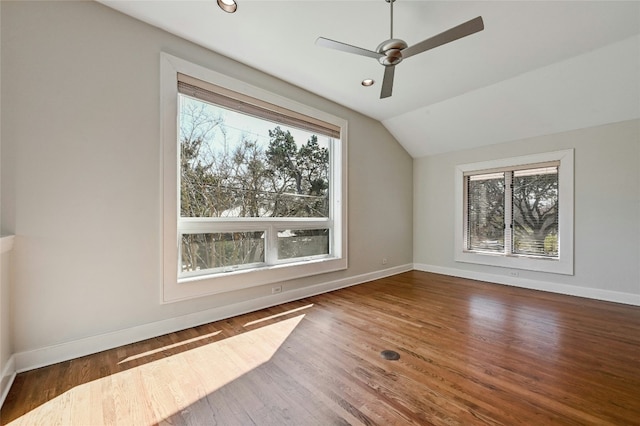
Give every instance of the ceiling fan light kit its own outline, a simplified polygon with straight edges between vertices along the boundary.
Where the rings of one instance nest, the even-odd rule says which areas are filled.
[[[386,98],[392,95],[395,66],[405,59],[423,52],[459,39],[483,30],[484,24],[481,16],[477,17],[409,47],[405,41],[393,38],[393,4],[396,0],[385,0],[390,6],[390,38],[379,44],[375,51],[362,48],[322,37],[316,39],[316,45],[368,57],[377,59],[385,68],[380,98]]]

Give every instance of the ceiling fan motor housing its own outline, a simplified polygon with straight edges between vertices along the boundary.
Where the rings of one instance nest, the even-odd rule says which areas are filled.
[[[384,55],[378,59],[380,63],[385,66],[396,65],[402,61],[402,50],[408,46],[406,42],[400,39],[390,39],[383,42],[377,47],[376,51]]]

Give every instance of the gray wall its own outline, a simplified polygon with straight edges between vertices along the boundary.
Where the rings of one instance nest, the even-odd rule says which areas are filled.
[[[9,381],[12,380],[11,375],[14,371],[6,371],[11,368],[9,364],[13,352],[11,322],[11,274],[10,276],[12,254],[10,250],[5,250],[7,238],[0,239],[0,405],[3,401],[2,397],[8,389]],[[2,124],[0,119],[0,207],[2,204]],[[0,86],[2,81],[2,33],[1,29],[2,15],[2,9],[0,6]],[[1,207],[0,209],[0,224],[2,221]],[[2,106],[0,102],[0,118],[1,116]],[[0,232],[0,238],[4,235]]]
[[[429,270],[442,271],[456,275],[486,277],[499,282],[509,283],[508,269],[454,262],[454,170],[456,165],[573,148],[575,157],[574,276],[568,276],[519,270],[519,279],[513,282],[531,280],[524,283],[550,290],[588,296],[608,296],[610,292],[619,292],[612,297],[640,304],[640,215],[640,120],[624,122],[490,146],[482,148],[416,159],[414,165],[414,262]]]
[[[2,401],[2,395],[5,391],[8,385],[9,377],[5,378],[5,371],[9,363],[10,358],[13,352],[10,323],[11,319],[10,312],[10,273],[11,253],[5,250],[3,244],[4,240],[0,240],[0,404]],[[0,206],[2,198],[2,173],[1,160],[2,156],[1,121],[0,119]],[[0,86],[2,80],[1,71],[2,67],[1,42],[1,36],[2,8],[0,8]],[[1,208],[0,210],[0,223],[1,221]],[[1,104],[0,106],[0,118],[1,116]]]
[[[2,2],[2,230],[16,235],[14,250],[15,290],[13,296],[16,352],[31,350],[178,317],[241,301],[264,297],[268,289],[262,287],[160,306],[161,256],[161,176],[159,102],[159,54],[163,51],[349,120],[348,181],[349,270],[284,283],[283,292],[412,263],[412,159],[380,123],[93,2]],[[381,265],[381,258],[388,257],[388,265]]]

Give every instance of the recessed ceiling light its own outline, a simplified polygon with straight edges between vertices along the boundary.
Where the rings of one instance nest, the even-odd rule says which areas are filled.
[[[376,82],[372,79],[366,79],[362,81],[361,84],[366,87],[371,86]]]
[[[220,8],[226,12],[230,13],[234,13],[237,9],[237,3],[233,0],[217,0],[217,3]]]

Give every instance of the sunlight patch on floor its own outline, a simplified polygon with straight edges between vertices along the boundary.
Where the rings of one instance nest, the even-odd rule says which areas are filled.
[[[153,425],[187,408],[196,402],[270,360],[276,352],[305,316],[305,314],[288,319],[161,359],[78,386],[54,398],[10,423],[10,425],[86,425],[119,424]]]
[[[134,360],[153,355],[160,352],[172,349],[183,346],[212,337],[221,333],[221,331],[217,331],[215,332],[182,341],[177,343],[168,345],[152,350],[128,357],[119,362],[118,364],[123,364]]]
[[[248,327],[255,324],[273,319],[288,315],[306,309],[313,307],[313,304],[309,304],[304,306],[286,311],[281,313],[272,315],[267,317],[252,321],[245,324],[244,327]]]

